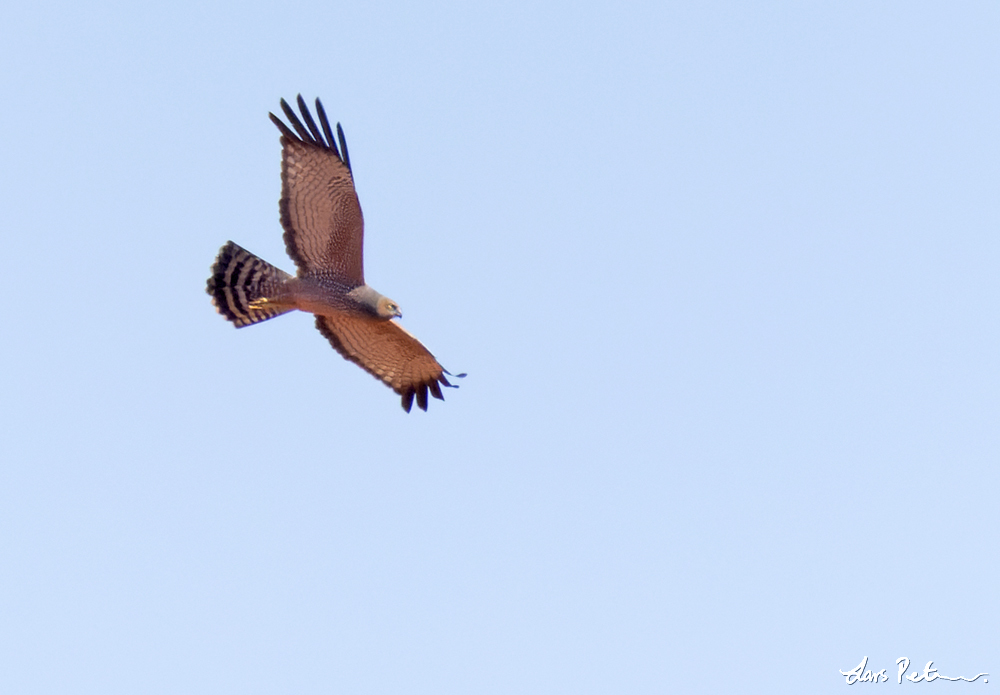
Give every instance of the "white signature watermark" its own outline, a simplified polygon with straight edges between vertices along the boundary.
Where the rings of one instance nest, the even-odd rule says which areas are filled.
[[[886,674],[886,669],[875,671],[866,668],[868,658],[866,655],[857,667],[849,671],[840,671],[841,675],[845,676],[848,686],[860,682],[869,682],[873,683],[886,682],[890,679]],[[980,673],[970,679],[962,676],[950,677],[939,674],[936,668],[932,668],[933,661],[928,661],[922,674],[916,671],[905,676],[906,680],[915,683],[923,681],[930,682],[937,680],[960,681],[973,682],[983,677],[983,683],[988,683],[988,673]],[[901,656],[896,662],[898,668],[897,683],[901,684],[905,673],[910,664],[910,659]]]

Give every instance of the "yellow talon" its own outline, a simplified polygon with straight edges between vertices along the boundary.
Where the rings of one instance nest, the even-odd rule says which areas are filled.
[[[268,303],[268,299],[264,298],[260,298],[252,301],[247,305],[250,310],[261,310],[265,309]]]

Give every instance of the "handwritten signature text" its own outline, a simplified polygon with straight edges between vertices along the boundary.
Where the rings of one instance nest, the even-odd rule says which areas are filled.
[[[887,682],[889,678],[886,673],[887,669],[877,671],[866,669],[868,657],[866,655],[859,665],[849,671],[840,671],[841,675],[845,676],[848,686],[860,682],[868,682],[872,683]],[[988,683],[988,673],[979,673],[974,678],[959,677],[950,677],[939,674],[936,669],[932,667],[934,661],[928,661],[922,674],[916,671],[905,676],[906,680],[915,683],[923,681],[930,682],[940,679],[944,680],[973,682],[983,676],[983,683]],[[905,657],[900,657],[896,662],[898,667],[897,678],[897,683],[901,684],[905,673],[911,661]]]

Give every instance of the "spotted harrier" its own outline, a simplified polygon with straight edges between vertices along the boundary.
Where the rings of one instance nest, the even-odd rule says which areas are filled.
[[[315,103],[319,128],[300,94],[297,101],[302,121],[282,98],[280,106],[295,132],[273,114],[268,114],[281,133],[282,157],[282,187],[280,215],[287,252],[298,268],[294,277],[230,241],[220,249],[206,288],[219,312],[239,329],[297,309],[314,314],[317,328],[341,356],[361,367],[401,395],[403,409],[410,412],[415,397],[419,409],[427,410],[428,394],[443,401],[441,386],[454,388],[445,375],[452,376],[416,338],[393,320],[402,316],[399,305],[365,284],[363,268],[363,217],[355,187],[343,128],[337,123],[339,147],[319,98]]]

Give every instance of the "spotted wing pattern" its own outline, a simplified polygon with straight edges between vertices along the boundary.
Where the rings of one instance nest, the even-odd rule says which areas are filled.
[[[409,413],[415,397],[420,409],[427,411],[428,393],[443,401],[441,386],[452,387],[446,377],[447,373],[428,350],[414,337],[396,323],[352,314],[338,314],[334,316],[316,316],[316,327],[343,357],[355,363],[390,387],[401,396],[403,408]]]
[[[299,269],[299,275],[327,275],[349,286],[364,285],[363,260],[363,216],[355,189],[346,142],[341,125],[337,125],[338,147],[320,100],[316,99],[316,109],[322,131],[317,126],[300,94],[297,101],[305,125],[285,101],[281,100],[282,109],[295,132],[273,114],[268,115],[282,133],[282,193],[280,201],[281,220],[287,250]]]

